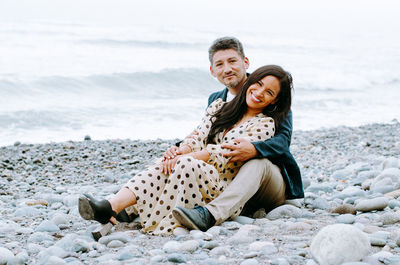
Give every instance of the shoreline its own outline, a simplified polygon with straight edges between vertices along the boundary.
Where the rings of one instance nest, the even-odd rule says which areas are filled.
[[[94,139],[91,139],[91,135],[83,136],[81,140],[73,140],[40,142],[28,143],[30,142],[22,142],[18,140],[14,141],[14,143],[10,144],[0,145],[0,148],[5,148],[13,146],[26,145],[37,145],[56,144],[60,144],[69,142],[76,143],[86,141],[87,136],[90,139],[87,141],[140,141],[144,142],[161,141],[169,142],[174,141],[178,141],[182,140],[178,138],[171,139],[173,138],[163,139],[165,138],[145,139],[121,138]],[[360,128],[372,126],[380,126],[391,125],[400,123],[397,119],[393,119],[391,122],[381,123],[370,123],[361,125],[357,125],[353,126],[342,125],[331,127],[324,127],[316,129],[307,130],[299,129],[294,128],[293,134],[299,133],[314,132],[320,132],[336,130],[343,128]]]
[[[166,148],[178,140],[119,140],[91,140],[75,142],[71,141],[56,143],[11,145],[0,147],[0,205],[2,214],[0,218],[0,260],[7,252],[11,261],[19,260],[29,264],[44,264],[51,261],[58,264],[124,264],[128,262],[142,264],[184,261],[188,264],[242,264],[265,264],[288,264],[278,262],[284,260],[292,264],[314,264],[315,256],[310,245],[313,239],[322,228],[329,224],[344,223],[363,231],[371,241],[370,252],[363,258],[371,260],[391,254],[395,258],[400,257],[400,199],[388,199],[384,208],[341,214],[331,212],[342,205],[357,206],[361,200],[380,198],[391,189],[400,188],[400,159],[400,122],[383,124],[372,124],[355,127],[340,126],[333,128],[308,131],[293,131],[291,150],[301,169],[306,198],[289,202],[269,213],[262,213],[258,216],[247,217],[241,216],[233,221],[227,221],[205,233],[197,231],[188,232],[180,230],[170,237],[149,236],[140,232],[134,224],[116,226],[113,233],[100,242],[95,242],[89,233],[98,226],[96,222],[82,220],[78,212],[77,199],[81,193],[90,193],[101,198],[115,192],[134,175],[142,170],[156,158],[160,157]],[[393,171],[391,180],[380,177],[386,169]],[[264,247],[256,247],[262,243]]]

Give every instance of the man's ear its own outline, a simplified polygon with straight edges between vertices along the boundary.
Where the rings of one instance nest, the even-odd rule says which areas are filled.
[[[250,63],[248,58],[246,57],[244,57],[244,62],[246,71],[249,67]]]
[[[212,68],[212,66],[210,66],[210,72],[213,77],[216,77],[216,75]]]

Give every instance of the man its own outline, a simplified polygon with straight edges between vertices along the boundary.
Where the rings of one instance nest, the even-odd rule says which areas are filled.
[[[247,161],[241,168],[235,178],[217,198],[204,206],[197,206],[192,209],[186,209],[178,206],[173,212],[174,216],[187,228],[205,231],[214,225],[218,225],[230,217],[240,212],[244,214],[249,213],[259,208],[270,210],[284,203],[286,199],[302,198],[304,195],[299,167],[295,161],[289,150],[292,131],[292,115],[291,110],[287,117],[278,127],[274,137],[264,142],[250,142],[244,139],[236,139],[236,145],[221,145],[229,150],[224,156],[231,157],[230,162]],[[249,66],[249,60],[245,56],[242,44],[236,38],[224,37],[214,41],[209,50],[210,70],[212,75],[227,88],[209,95],[208,104],[219,98],[225,101],[229,101],[237,94],[247,78],[246,71]]]

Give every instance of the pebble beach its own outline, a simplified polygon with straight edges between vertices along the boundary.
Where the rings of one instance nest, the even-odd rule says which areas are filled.
[[[189,231],[178,227],[170,237],[150,236],[141,232],[138,219],[131,223],[120,223],[114,226],[110,234],[95,242],[90,232],[98,227],[98,222],[82,220],[78,212],[78,196],[88,192],[98,198],[103,198],[118,191],[123,184],[163,154],[166,148],[179,140],[91,140],[89,136],[81,141],[40,144],[26,144],[17,142],[13,145],[0,148],[0,264],[178,264],[239,264],[243,265],[272,264],[276,265],[299,264],[315,265],[336,264],[356,265],[369,264],[400,264],[400,200],[394,191],[400,188],[400,123],[395,120],[385,124],[373,124],[357,127],[339,127],[309,131],[293,131],[291,150],[301,169],[305,194],[305,199],[292,200],[268,213],[261,209],[251,216],[241,216],[211,228],[207,232]]]

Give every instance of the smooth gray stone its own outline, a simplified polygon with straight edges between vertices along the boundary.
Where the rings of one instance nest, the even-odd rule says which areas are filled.
[[[181,245],[182,244],[174,240],[173,240],[166,242],[163,246],[163,250],[167,253],[171,253],[178,252],[180,248]]]
[[[200,246],[199,242],[195,240],[189,240],[180,245],[179,250],[179,251],[183,251],[192,253],[196,251]]]
[[[55,213],[51,219],[51,221],[57,225],[58,226],[62,224],[68,224],[69,221],[67,220],[69,219],[68,215],[61,213]]]
[[[186,263],[187,261],[186,255],[185,257],[184,255],[177,253],[171,253],[173,254],[169,254],[167,258],[168,261],[176,263]]]
[[[382,165],[382,169],[393,168],[400,168],[400,159],[394,157],[390,157],[388,158],[384,161],[383,161]]]
[[[50,256],[43,260],[41,260],[41,264],[45,264],[58,265],[63,265],[67,264],[62,258],[54,256]]]
[[[19,217],[31,217],[41,215],[41,211],[36,208],[35,208],[31,206],[26,206],[28,207],[23,207],[19,208],[14,212],[14,216]]]
[[[255,259],[247,259],[240,263],[240,265],[257,265],[260,263]]]
[[[302,216],[303,212],[302,210],[294,206],[290,205],[283,205],[274,209],[267,214],[267,218],[271,220],[274,220],[279,219],[285,217],[289,217],[298,218]]]
[[[104,236],[99,239],[98,242],[105,245],[108,245],[109,242],[113,240],[118,240],[124,243],[126,243],[130,241],[131,239],[131,237],[124,233],[120,232],[115,232],[110,235]]]
[[[399,207],[400,209],[400,201],[396,200],[392,199],[394,200],[390,200],[388,206],[392,209],[397,208],[395,207]]]
[[[86,241],[82,239],[78,238],[73,241],[72,251],[75,252],[88,252],[90,248],[89,243]]]
[[[290,265],[290,263],[284,258],[275,258],[277,259],[273,259],[271,262],[271,265]]]
[[[119,248],[125,245],[124,244],[122,241],[118,240],[113,240],[111,241],[107,244],[108,249],[109,248]]]
[[[387,212],[389,213],[384,213],[384,214],[380,216],[380,221],[385,225],[389,225],[394,224],[400,222],[400,214],[397,212]]]
[[[370,265],[370,264],[362,262],[348,262],[341,264],[342,265]]]
[[[329,209],[329,204],[327,200],[323,198],[316,198],[316,199],[312,201],[311,205],[313,209],[317,209],[326,210],[328,207]]]
[[[339,215],[336,219],[338,223],[347,224],[353,224],[355,221],[355,216],[351,214],[342,214],[344,215]]]
[[[382,210],[388,206],[389,200],[387,197],[376,197],[378,198],[368,199],[364,199],[359,201],[355,206],[357,211],[367,212],[375,210]]]
[[[54,256],[62,259],[67,257],[69,254],[68,252],[61,248],[56,246],[52,246],[48,248],[41,251],[38,255],[38,256],[41,260],[44,259],[45,259],[51,256]]]
[[[38,232],[60,232],[60,228],[53,222],[48,220],[44,220],[38,227],[36,227],[35,231]]]
[[[14,254],[9,250],[5,248],[1,247],[0,248],[0,264],[4,264],[4,265],[12,259],[14,258]]]
[[[387,243],[388,242],[384,239],[376,237],[371,236],[369,238],[370,240],[370,244],[373,246],[377,246],[382,247],[386,245]]]
[[[35,232],[28,238],[28,242],[31,243],[43,243],[45,241],[53,242],[54,240],[52,236],[47,234],[48,233],[42,232]]]
[[[208,250],[214,249],[214,248],[219,246],[219,245],[218,241],[216,241],[212,240],[212,241],[205,242],[201,247],[205,249],[210,249]]]
[[[203,261],[205,262],[201,264],[208,265],[219,265],[220,263],[216,260],[212,258],[208,258]]]
[[[332,193],[334,189],[334,187],[333,185],[328,183],[323,183],[325,184],[312,184],[306,189],[305,190],[306,192],[317,193],[321,191],[327,193]]]
[[[155,255],[157,256],[153,256],[150,260],[150,261],[152,264],[155,263],[161,263],[164,259],[165,258],[161,255]]]
[[[243,225],[248,224],[253,224],[254,220],[255,219],[247,217],[245,216],[238,216],[234,218],[233,221],[237,222]]]
[[[344,200],[344,199],[352,197],[365,197],[365,191],[361,190],[359,187],[349,186],[339,193],[332,196],[332,199],[340,199]]]
[[[210,251],[210,255],[215,256],[219,256],[223,255],[227,257],[229,257],[233,254],[232,253],[228,247],[224,246],[220,246],[215,248]]]

